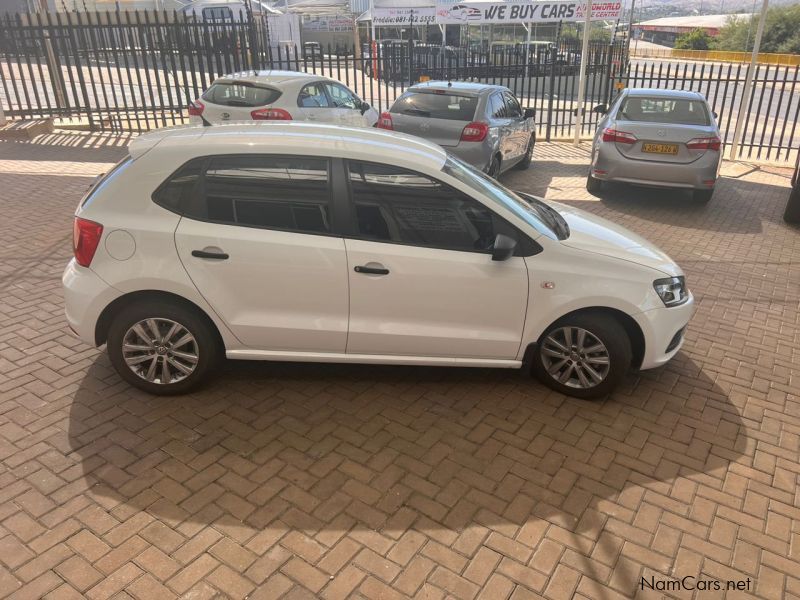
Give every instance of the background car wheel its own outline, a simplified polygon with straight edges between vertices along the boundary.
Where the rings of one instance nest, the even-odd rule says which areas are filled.
[[[588,192],[594,194],[600,192],[602,188],[602,181],[593,177],[590,173],[587,177],[586,188]]]
[[[525,154],[523,158],[515,167],[516,169],[523,170],[528,169],[530,165],[532,160],[532,156],[535,144],[535,136],[533,133],[530,138],[529,144]]]
[[[168,395],[185,393],[200,384],[213,366],[217,363],[221,350],[217,337],[206,319],[186,307],[165,300],[143,302],[126,307],[115,316],[109,328],[107,343],[109,358],[121,377],[135,387],[155,395]]]
[[[586,399],[603,397],[612,391],[624,377],[631,365],[632,353],[630,340],[623,326],[612,317],[602,314],[583,313],[571,316],[556,322],[541,336],[533,360],[533,372],[542,383],[555,390],[567,395]]]
[[[694,190],[692,194],[693,200],[698,202],[705,203],[710,201],[715,190],[711,189],[709,190]]]
[[[500,168],[501,164],[499,156],[494,156],[491,162],[487,171],[487,174],[491,177],[496,179],[500,174]]]

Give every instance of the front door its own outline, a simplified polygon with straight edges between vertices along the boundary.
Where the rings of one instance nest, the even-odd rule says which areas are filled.
[[[243,344],[250,349],[308,352],[344,352],[347,338],[348,298],[347,264],[343,238],[332,235],[328,159],[322,158],[258,155],[212,157],[204,166],[204,179],[190,201],[175,233],[175,241],[179,256],[192,281],[214,310]]]
[[[528,274],[523,258],[515,256],[505,261],[492,261],[490,250],[497,233],[506,233],[510,226],[479,202],[430,177],[389,165],[349,161],[348,169],[351,185],[355,232],[346,242],[350,291],[350,320],[347,353],[466,358],[515,359],[519,351],[528,298]]]
[[[342,84],[327,81],[324,85],[329,98],[330,103],[337,109],[337,122],[343,125],[358,127],[367,126],[366,119],[361,110],[362,102],[355,94]]]

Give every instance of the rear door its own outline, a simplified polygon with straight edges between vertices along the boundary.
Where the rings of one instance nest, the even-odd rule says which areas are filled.
[[[458,145],[465,126],[474,120],[478,103],[478,96],[443,90],[427,90],[423,91],[411,90],[402,95],[390,109],[394,130],[425,138],[444,147],[453,147]]]
[[[506,108],[506,114],[509,120],[507,127],[509,137],[510,159],[514,162],[520,160],[527,150],[529,135],[521,106],[515,97],[509,91],[503,92],[503,97]]]
[[[642,161],[686,164],[694,162],[702,156],[706,150],[687,148],[687,142],[697,138],[706,138],[716,136],[717,132],[705,102],[701,100],[661,97],[629,96],[622,103],[617,111],[615,128],[635,136],[636,140],[632,143],[615,142],[616,149],[627,158]]]
[[[281,91],[272,87],[247,82],[217,81],[201,96],[201,101],[204,105],[202,116],[210,123],[218,123],[241,120],[252,120],[251,111],[273,104],[281,95]]]
[[[182,210],[184,214],[175,233],[175,244],[184,267],[197,288],[218,315],[245,346],[258,350],[344,353],[347,339],[348,307],[347,263],[343,238],[333,235],[329,159],[316,157],[260,155],[231,155],[201,159],[201,181]],[[180,172],[174,179],[181,182]]]
[[[490,125],[497,129],[499,137],[499,148],[501,155],[503,166],[514,162],[515,154],[514,146],[515,142],[513,136],[513,121],[509,117],[505,99],[501,92],[493,92],[490,97],[487,110],[490,116]]]

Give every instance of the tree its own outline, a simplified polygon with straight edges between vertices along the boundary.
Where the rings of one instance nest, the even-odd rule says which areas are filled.
[[[713,42],[713,38],[703,29],[697,28],[676,38],[674,47],[677,49],[688,50],[708,50],[711,46]]]
[[[760,51],[768,53],[781,53],[800,54],[800,3],[791,5],[775,7],[768,10]],[[750,52],[753,48],[755,32],[757,27],[758,14],[751,17],[743,16],[732,16],[721,30],[715,42],[715,48],[721,50]]]

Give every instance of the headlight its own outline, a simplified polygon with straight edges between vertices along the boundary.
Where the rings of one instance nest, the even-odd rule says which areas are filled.
[[[688,300],[688,291],[685,284],[685,279],[682,275],[678,277],[672,277],[655,280],[653,284],[655,291],[667,307],[676,306],[682,304]]]

